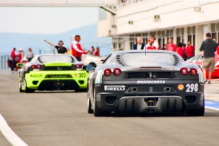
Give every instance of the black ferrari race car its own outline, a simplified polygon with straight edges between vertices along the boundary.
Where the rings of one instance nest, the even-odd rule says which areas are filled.
[[[200,69],[197,65],[185,63],[180,56],[174,52],[170,51],[161,51],[156,50],[152,51],[121,51],[113,53],[107,57],[103,63],[96,68],[94,68],[88,65],[86,70],[90,71],[88,83],[88,100],[87,98],[88,113],[94,113],[95,116],[99,116],[108,114],[112,112],[121,113],[187,113],[188,115],[203,116],[205,111],[204,104],[204,78]]]

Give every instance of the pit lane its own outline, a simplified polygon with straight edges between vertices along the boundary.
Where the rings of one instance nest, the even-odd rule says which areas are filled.
[[[214,146],[218,145],[219,125],[218,127],[219,115],[219,111],[207,109],[204,117],[189,117],[185,115],[152,116],[121,116],[112,114],[108,117],[95,117],[86,113],[86,93],[62,92],[47,92],[31,93],[27,94],[18,92],[18,82],[17,75],[4,75],[0,74],[0,112],[14,132],[26,143],[31,146],[40,146],[44,145],[53,146],[70,146],[75,145],[80,146],[93,145],[97,146],[126,145],[159,145],[178,146],[189,145],[196,146],[209,145]],[[8,146],[10,144],[0,133],[0,146]],[[208,84],[206,87],[209,88]]]

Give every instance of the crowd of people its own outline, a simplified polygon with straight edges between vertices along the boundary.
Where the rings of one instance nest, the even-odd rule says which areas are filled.
[[[94,56],[100,56],[99,49],[99,48],[98,46],[95,50],[94,46],[91,47],[91,50],[84,50],[81,45],[80,43],[81,39],[80,35],[76,35],[74,38],[74,40],[71,44],[71,49],[65,49],[67,48],[63,46],[64,44],[62,40],[59,41],[58,45],[54,45],[54,44],[46,40],[43,40],[47,43],[57,49],[57,53],[60,54],[68,54],[72,55],[79,61],[81,61],[82,54],[86,54]]]
[[[215,41],[217,41],[216,38],[211,39],[211,35],[212,34],[208,33],[206,35],[206,39],[202,44],[199,50],[204,52],[203,58],[204,56],[203,65],[203,73],[205,77],[207,69],[208,67],[209,69],[209,79],[205,81],[208,81],[209,84],[210,83],[211,75],[214,70],[215,61],[214,59],[215,55],[214,55],[217,50],[217,54],[219,54],[219,44]],[[82,54],[86,54],[94,56],[100,56],[99,51],[99,46],[95,49],[92,45],[91,50],[87,50],[85,51],[82,47],[80,43],[81,37],[78,35],[76,35],[73,42],[71,44],[71,50],[67,49],[63,46],[64,44],[62,40],[58,41],[58,45],[54,45],[54,44],[46,40],[43,40],[47,43],[57,49],[57,53],[60,54],[70,54],[74,56],[78,61],[81,61]],[[182,43],[178,43],[176,46],[173,42],[173,38],[168,38],[168,43],[166,44],[164,49],[168,51],[172,51],[177,53],[185,60],[190,59],[190,58],[194,57],[195,53],[194,54],[195,49],[190,40],[187,42],[187,46]],[[142,38],[140,37],[137,38],[137,43],[133,46],[133,50],[159,50],[161,49],[159,44],[154,36],[150,36],[146,45],[142,42]],[[24,56],[23,49],[19,47],[19,53],[16,53],[16,48],[12,48],[14,49],[11,52],[11,70],[14,71],[16,67],[16,63],[20,63]],[[33,53],[31,48],[29,48],[25,58],[29,61],[34,57],[34,53]]]
[[[11,59],[8,63],[11,68],[11,71],[15,71],[16,69],[16,63],[19,63],[23,61],[29,61],[34,57],[34,53],[33,53],[31,48],[28,48],[28,51],[25,57],[24,54],[22,47],[21,49],[20,47],[17,54],[16,52],[16,48],[13,48],[10,55]]]
[[[203,65],[202,63],[203,74],[205,79],[205,83],[211,84],[211,80],[212,72],[214,71],[215,67],[215,51],[219,56],[219,45],[216,38],[212,38],[210,33],[207,33],[206,36],[206,40],[204,41],[203,42],[199,50],[199,51],[203,51]],[[165,46],[164,50],[176,52],[177,53],[185,60],[191,59],[195,54],[195,49],[190,40],[189,42],[188,40],[187,45],[179,42],[176,46],[173,42],[173,38],[168,38],[168,42]],[[150,36],[150,37],[147,44],[142,43],[142,41],[141,37],[138,37],[137,39],[137,43],[133,46],[133,50],[160,50],[160,49],[159,45],[154,36]],[[206,79],[206,76],[208,70],[208,79]]]
[[[98,46],[95,50],[94,46],[91,47],[91,50],[87,50],[85,51],[82,47],[80,43],[81,37],[78,35],[76,35],[73,42],[71,44],[71,49],[67,49],[64,45],[64,43],[61,39],[58,43],[58,45],[56,45],[46,40],[43,40],[47,43],[55,48],[56,48],[58,54],[68,54],[72,55],[79,61],[81,61],[82,54],[86,54],[99,57],[100,55],[100,50]],[[34,56],[34,53],[33,53],[31,48],[28,48],[28,51],[25,57],[24,54],[24,53],[22,48],[19,48],[19,52],[17,54],[16,52],[16,48],[14,48],[12,49],[10,57],[11,57],[11,61],[9,62],[9,66],[10,66],[12,71],[16,70],[16,63],[18,63],[22,62],[22,59],[26,59],[29,63]]]
[[[168,43],[165,45],[164,50],[172,51],[177,53],[185,60],[189,59],[193,57],[194,57],[194,48],[192,44],[191,45],[191,41],[188,41],[187,46],[185,45],[187,44],[179,43],[176,45],[173,43],[173,38],[168,38]],[[161,50],[159,43],[157,42],[155,37],[154,36],[150,36],[149,40],[148,38],[148,43],[146,45],[143,43],[142,42],[142,38],[140,37],[137,38],[137,43],[133,45],[133,50]]]

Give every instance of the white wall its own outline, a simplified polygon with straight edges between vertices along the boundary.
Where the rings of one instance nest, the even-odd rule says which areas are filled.
[[[35,7],[39,6],[40,7],[63,7],[61,6],[67,7],[71,6],[72,7],[84,6],[86,7],[93,6],[97,6],[116,5],[117,1],[118,0],[0,0],[0,6],[3,7],[18,7],[23,6],[21,7],[27,6],[27,7],[31,6]]]
[[[115,32],[116,28],[112,28],[112,26],[114,19],[112,14],[108,12],[107,13],[107,18],[102,20],[99,20],[98,23],[98,33],[97,31],[98,37],[103,37],[110,36],[109,31],[111,31],[111,35],[114,34],[115,34]]]
[[[139,2],[138,3],[118,8],[116,17],[117,19],[117,34],[131,33],[136,32],[145,31],[149,31],[167,28],[180,27],[187,26],[193,24],[193,25],[198,24],[202,24],[208,22],[217,21],[219,18],[217,14],[219,14],[219,1],[200,1],[177,0],[173,1],[157,0],[151,0],[147,1]],[[155,15],[160,15],[160,19],[157,23],[153,21]],[[197,6],[201,6],[201,12],[194,11],[194,7],[199,7]],[[132,25],[128,24],[128,21],[132,21],[135,23]]]

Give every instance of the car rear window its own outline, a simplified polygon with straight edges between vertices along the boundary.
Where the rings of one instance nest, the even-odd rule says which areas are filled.
[[[47,63],[58,62],[69,63],[73,63],[74,61],[74,60],[71,56],[67,55],[42,55],[44,56],[39,56],[39,58],[38,58],[41,63]]]
[[[148,51],[145,55],[145,53],[139,53],[135,52],[137,53],[129,53],[123,54],[123,56],[122,58],[124,63],[129,66],[160,66],[172,66],[174,63],[174,59],[173,55],[166,53],[148,53]]]

